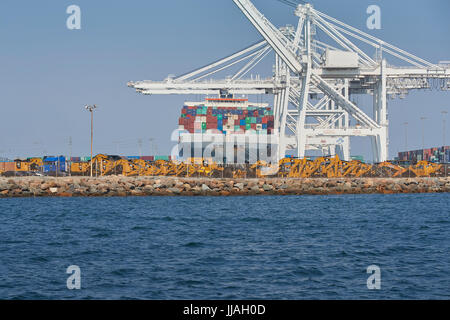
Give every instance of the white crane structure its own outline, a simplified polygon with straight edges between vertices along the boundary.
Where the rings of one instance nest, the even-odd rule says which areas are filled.
[[[348,161],[350,157],[350,137],[371,137],[374,163],[388,160],[388,98],[405,97],[411,89],[450,89],[450,64],[433,64],[316,10],[311,4],[295,4],[295,14],[298,18],[298,25],[277,28],[248,0],[232,0],[262,36],[262,40],[238,52],[196,70],[177,77],[169,77],[162,82],[148,81],[129,82],[128,86],[144,94],[231,94],[236,95],[269,94],[274,96],[275,131],[278,136],[278,159],[283,158],[287,150],[295,150],[298,157],[304,158],[306,150],[318,150],[325,154],[339,153]],[[259,77],[243,78],[271,52],[275,57],[273,77],[266,79]],[[243,65],[237,72],[223,80],[212,79],[211,75],[239,64]],[[351,98],[355,95],[373,95],[372,106],[360,106]],[[403,63],[400,68],[387,63],[386,56]],[[363,107],[372,111],[370,115],[363,111]],[[319,30],[328,41],[318,36]]]

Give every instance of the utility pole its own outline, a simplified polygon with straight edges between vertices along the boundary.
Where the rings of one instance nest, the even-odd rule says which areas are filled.
[[[420,118],[422,125],[422,150],[425,149],[424,146],[425,145],[424,140],[425,131],[424,124],[424,120],[428,119],[426,117],[422,117]]]
[[[69,163],[69,176],[71,176],[71,169],[72,159],[71,161],[72,157],[72,138],[70,135],[69,140],[69,157],[68,161],[65,162],[68,163]]]
[[[91,150],[90,167],[90,177],[93,177],[93,138],[93,112],[97,107],[95,104],[91,106],[89,105],[84,106],[86,107],[84,108],[89,111],[91,115]]]
[[[149,138],[150,146],[150,156],[155,155],[153,154],[154,150],[153,145],[153,141],[154,139],[153,138]]]
[[[119,155],[119,147],[120,141],[113,141],[114,146],[115,144],[116,155]]]

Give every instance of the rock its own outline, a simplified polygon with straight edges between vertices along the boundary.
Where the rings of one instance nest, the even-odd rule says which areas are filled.
[[[133,196],[138,196],[143,195],[141,194],[143,193],[138,190],[133,189],[133,190],[130,191],[130,194]]]
[[[202,184],[201,189],[203,191],[210,191],[211,190],[208,185],[204,184]]]
[[[190,184],[185,183],[183,186],[184,189],[188,191],[192,189],[192,186],[191,188]]]
[[[243,190],[244,188],[244,183],[237,183],[233,186],[235,187],[239,189],[239,190]]]
[[[51,187],[50,186],[49,191],[54,194],[58,192],[58,188],[56,187]]]
[[[263,184],[262,188],[263,188],[264,191],[271,191],[275,188],[271,185],[267,184]]]
[[[44,183],[41,185],[41,189],[44,190],[46,190],[50,188],[51,186],[51,184],[49,183]]]
[[[175,187],[171,187],[173,188],[168,188],[167,190],[175,194],[181,194],[182,190],[182,189]]]
[[[0,185],[0,191],[7,190],[9,190],[10,185],[7,183],[5,183],[1,182]]]
[[[184,186],[183,182],[182,182],[178,180],[175,182],[175,187],[180,188],[182,188]]]

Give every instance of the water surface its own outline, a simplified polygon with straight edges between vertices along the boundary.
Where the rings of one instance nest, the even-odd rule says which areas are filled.
[[[255,299],[450,299],[450,225],[449,194],[405,195],[270,196],[222,197],[167,197],[0,199],[0,299]],[[367,266],[374,264],[381,268],[381,290],[367,290]],[[81,267],[81,290],[68,290],[66,269],[70,264]]]

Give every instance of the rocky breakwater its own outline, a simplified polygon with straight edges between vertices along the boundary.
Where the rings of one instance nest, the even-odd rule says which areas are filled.
[[[21,197],[40,197],[49,196],[62,197],[85,196],[194,196],[202,195],[215,196],[246,195],[294,195],[309,194],[313,195],[336,194],[362,194],[425,193],[450,192],[450,178],[364,178],[330,179],[324,178],[302,179],[281,178],[259,179],[227,179],[193,178],[161,177],[126,177],[110,176],[97,178],[75,177],[63,177],[59,178],[43,177],[32,177],[0,178],[0,198]]]

